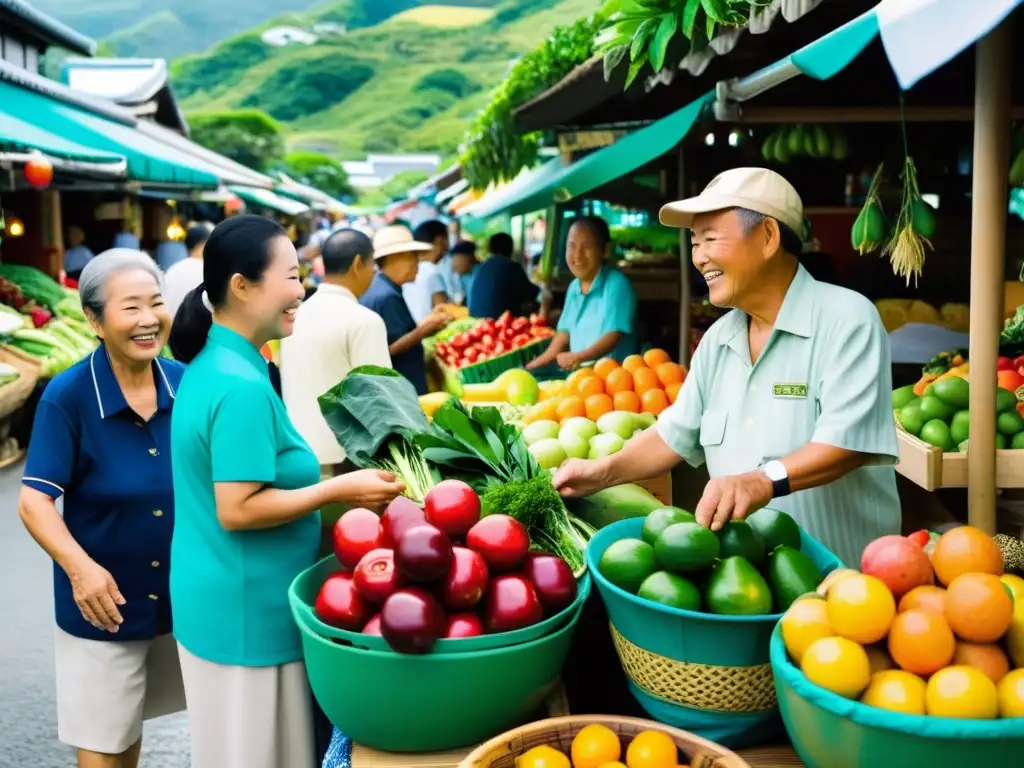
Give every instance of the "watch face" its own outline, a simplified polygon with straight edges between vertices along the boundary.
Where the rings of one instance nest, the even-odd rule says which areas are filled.
[[[774,482],[787,479],[788,475],[784,465],[780,461],[774,460],[766,463],[763,469],[766,476]]]

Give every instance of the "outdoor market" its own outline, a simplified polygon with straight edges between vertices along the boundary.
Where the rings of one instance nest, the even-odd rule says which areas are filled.
[[[124,58],[136,86],[122,93],[85,76],[96,43],[19,0],[0,0],[0,465],[17,479],[24,546],[53,561],[56,735],[85,768],[163,765],[146,753],[143,720],[185,711],[193,768],[911,768],[978,761],[1014,767],[1024,753],[1024,172],[1023,12],[1019,0],[765,0],[608,0],[510,66],[453,161],[384,206],[359,206],[281,168],[259,172],[191,138],[167,66]],[[73,51],[60,83],[43,75],[26,52],[52,44]],[[553,47],[574,45],[587,39],[573,66],[540,66]],[[3,53],[23,33],[21,65]],[[10,765],[35,765],[12,745]]]

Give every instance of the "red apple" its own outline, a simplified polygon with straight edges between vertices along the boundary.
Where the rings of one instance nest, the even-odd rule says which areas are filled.
[[[452,548],[452,559],[441,585],[441,600],[445,607],[451,610],[467,610],[477,605],[483,596],[488,582],[488,570],[482,555],[467,548],[457,546]]]
[[[318,618],[325,623],[338,628],[357,632],[361,630],[372,613],[370,606],[356,591],[352,576],[346,573],[338,572],[328,577],[323,584],[314,604],[314,610]]]

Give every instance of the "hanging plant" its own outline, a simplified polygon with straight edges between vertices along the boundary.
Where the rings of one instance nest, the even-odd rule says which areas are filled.
[[[691,49],[700,50],[713,38],[717,27],[744,27],[757,6],[767,5],[767,0],[608,0],[602,10],[607,20],[595,40],[596,50],[604,55],[604,68],[606,81],[628,56],[630,63],[625,85],[627,89],[648,63],[656,74],[663,69],[669,44],[678,34],[690,41]]]
[[[931,206],[921,199],[913,160],[908,154],[904,161],[903,180],[903,195],[901,207],[892,238],[884,250],[882,255],[889,255],[894,272],[898,276],[905,277],[908,287],[912,276],[916,285],[921,274],[925,257],[925,248],[933,249],[930,239],[934,234],[936,226],[935,212]]]
[[[862,255],[872,252],[881,247],[887,234],[887,222],[879,198],[879,191],[884,168],[884,164],[880,163],[874,175],[863,206],[856,219],[851,230],[851,241],[854,248]]]

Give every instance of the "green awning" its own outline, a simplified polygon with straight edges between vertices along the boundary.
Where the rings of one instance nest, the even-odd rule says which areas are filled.
[[[611,145],[588,155],[565,168],[557,158],[537,169],[524,183],[518,183],[521,177],[500,192],[465,211],[465,215],[477,218],[487,218],[500,214],[521,215],[584,195],[632,172],[670,151],[688,134],[713,96],[709,92],[688,105],[644,128],[629,134]]]
[[[13,152],[28,152],[39,151],[51,157],[84,163],[117,165],[124,162],[124,158],[116,154],[95,149],[72,142],[39,126],[25,121],[17,116],[0,111],[0,149]]]
[[[309,211],[309,206],[305,204],[284,196],[278,195],[271,191],[259,188],[236,186],[230,186],[229,190],[248,203],[261,207],[273,210],[289,216],[295,216]]]
[[[34,125],[46,133],[60,137],[67,142],[122,156],[127,161],[128,178],[157,185],[179,185],[197,187],[215,187],[219,185],[218,178],[205,169],[200,168],[194,159],[137,131],[131,123],[118,121],[50,96],[0,80],[0,129],[7,125],[7,117],[14,116],[18,119],[31,118]]]

